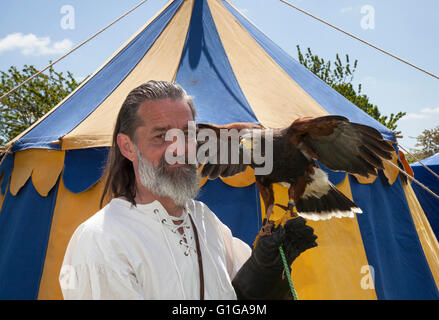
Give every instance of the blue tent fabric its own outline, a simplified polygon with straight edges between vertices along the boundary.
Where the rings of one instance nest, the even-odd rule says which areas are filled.
[[[6,192],[6,191],[10,177],[11,176],[14,164],[14,154],[7,154],[4,159],[3,162],[0,167],[0,177],[2,177],[1,183],[0,186],[0,191],[3,196]]]
[[[433,231],[439,240],[439,200],[421,187],[417,183],[412,183],[412,187],[421,205]],[[417,162],[411,165],[414,173],[414,177],[436,194],[439,195],[439,179]],[[439,175],[439,153],[421,161],[421,162],[434,172]]]
[[[96,183],[102,176],[105,169],[109,148],[102,147],[104,148],[92,148],[73,150],[66,151],[64,165],[63,176],[62,174],[64,186],[70,191],[74,193],[80,193],[86,191]]]
[[[423,164],[426,165],[431,168],[432,167],[434,167],[439,166],[439,153],[437,153],[423,160],[422,161]],[[418,162],[411,164],[412,167],[422,167],[422,165]]]
[[[222,222],[231,228],[232,234],[245,242],[251,246],[261,227],[261,212],[259,194],[256,184],[241,188],[236,188],[225,184],[219,179],[208,180],[201,190],[197,200],[204,202],[217,216]]]
[[[357,216],[358,222],[369,264],[374,268],[375,282],[375,290],[379,299],[439,299],[439,292],[432,275],[415,228],[399,177],[393,185],[389,185],[384,175],[380,172],[378,177],[372,185],[358,183],[355,178],[350,176],[350,183],[354,202],[360,206],[364,213]]]
[[[322,164],[318,161],[316,161],[321,169],[327,173],[329,181],[334,185],[338,185],[344,181],[346,177],[347,172],[333,171],[328,169]]]
[[[258,43],[289,76],[295,81],[316,101],[327,111],[331,114],[339,114],[345,116],[351,121],[368,125],[373,127],[380,131],[387,140],[392,141],[396,141],[393,132],[358,108],[353,104],[311,72],[290,56],[249,21],[228,3],[228,1],[222,0],[222,2],[233,15],[247,31]]]
[[[121,82],[133,69],[149,49],[174,15],[183,1],[179,0],[173,2],[145,29],[99,72],[88,81],[48,117],[44,119],[42,123],[35,127],[27,133],[15,143],[12,150],[15,152],[31,148],[60,149],[60,145],[51,143],[67,134],[81,122],[100,105],[103,101]]]
[[[176,82],[183,86],[188,93],[194,96],[194,101],[197,106],[198,117],[196,122],[205,122],[217,124],[224,124],[243,121],[247,122],[258,123],[256,117],[248,103],[239,85],[231,67],[212,18],[210,10],[205,1],[196,1],[194,7],[186,40],[176,78]]]
[[[36,299],[38,295],[40,281],[44,264],[52,220],[53,212],[55,205],[59,180],[46,197],[40,196],[34,187],[30,178],[25,185],[16,196],[12,196],[9,191],[6,195],[0,215],[0,299]]]

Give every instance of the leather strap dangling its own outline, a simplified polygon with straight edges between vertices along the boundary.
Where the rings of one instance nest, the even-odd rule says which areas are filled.
[[[204,273],[203,269],[202,258],[199,240],[197,229],[190,214],[189,215],[190,219],[194,232],[194,236],[196,244],[197,253],[199,269],[200,287],[200,300],[204,300]]]

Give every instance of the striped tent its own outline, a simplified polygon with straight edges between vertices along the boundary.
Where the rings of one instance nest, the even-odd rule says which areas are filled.
[[[439,194],[439,179],[426,169],[423,165],[427,166],[431,170],[439,176],[439,153],[434,155],[422,160],[422,165],[419,161],[410,165],[414,173],[414,177],[436,194]],[[439,200],[423,188],[414,183],[413,188],[415,193],[434,232],[437,238],[439,236]]]
[[[301,116],[344,115],[352,121],[372,126],[380,131],[388,142],[396,146],[394,134],[341,96],[288,55],[245,17],[228,0],[175,0],[170,2],[134,35],[93,74],[65,99],[35,124],[6,145],[0,171],[1,186],[0,241],[0,299],[62,299],[58,276],[67,243],[76,227],[99,209],[98,205],[103,186],[103,171],[118,110],[130,90],[150,79],[176,81],[194,97],[198,115],[197,121],[219,124],[241,121],[260,123],[267,127],[283,127]],[[331,182],[360,206],[364,213],[353,218],[333,219],[326,221],[308,221],[318,236],[319,247],[303,253],[292,265],[293,279],[300,299],[437,299],[439,278],[439,246],[411,187],[389,164],[377,177],[361,178],[338,172],[329,172]],[[264,210],[252,171],[248,170],[240,175],[201,182],[203,186],[199,196],[232,230],[236,236],[251,244],[259,229]],[[281,186],[275,186],[275,198],[278,203],[287,203],[287,190]],[[394,164],[405,164],[395,147]]]

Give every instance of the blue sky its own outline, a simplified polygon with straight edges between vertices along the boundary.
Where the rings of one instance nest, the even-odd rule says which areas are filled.
[[[370,97],[370,101],[378,106],[384,115],[404,110],[409,115],[398,122],[404,138],[399,140],[402,145],[411,148],[417,142],[414,138],[425,129],[431,129],[439,125],[439,81],[391,58],[314,20],[276,0],[230,0],[237,7],[266,34],[292,56],[297,57],[296,44],[304,50],[309,46],[313,52],[326,59],[334,60],[336,53],[349,55],[351,59],[358,59],[359,63],[354,82],[362,84],[362,91]],[[3,3],[3,13],[0,22],[0,70],[6,71],[12,64],[20,68],[25,64],[32,64],[40,69],[59,57],[68,49],[78,44],[137,4],[141,0],[95,0],[91,1],[77,0],[48,0],[42,1],[18,0]],[[289,0],[294,4],[431,72],[439,75],[438,45],[439,20],[439,2],[434,0],[413,1],[405,0]],[[138,29],[168,1],[150,0],[134,12],[55,66],[58,71],[70,70],[76,78],[81,79],[92,73]],[[68,11],[61,12],[66,5],[74,9],[74,26],[66,20]]]

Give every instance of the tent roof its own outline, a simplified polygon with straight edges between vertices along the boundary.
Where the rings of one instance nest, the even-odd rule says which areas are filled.
[[[439,195],[439,179],[434,174],[434,173],[439,174],[439,153],[422,160],[422,163],[435,173],[428,171],[421,163],[417,162],[411,165],[414,173],[414,177],[424,185],[413,184],[413,189],[419,201],[435,235],[439,239],[439,199],[435,197],[424,188],[428,188],[432,192]]]
[[[369,125],[379,130],[387,140],[395,141],[394,133],[366,114],[283,51],[226,0],[175,0],[170,2],[153,19],[144,26],[100,68],[48,114],[34,125],[9,143],[14,151],[37,148],[64,150],[111,145],[111,136],[117,114],[125,98],[131,89],[151,79],[174,81],[180,84],[193,96],[199,116],[197,121],[221,124],[239,121],[260,123],[268,127],[280,127],[288,125],[299,116],[318,116],[330,114],[344,115],[352,121]]]
[[[429,166],[439,166],[439,153],[436,153],[436,154],[429,157],[423,160],[422,161],[423,164]],[[410,165],[412,166],[422,166],[421,163],[417,162],[412,164]]]

